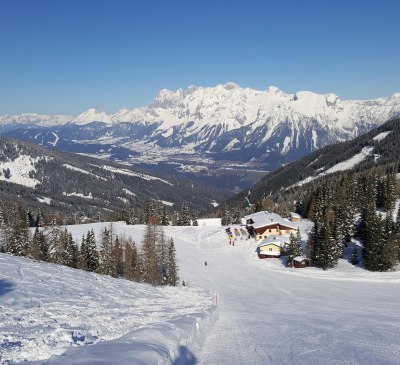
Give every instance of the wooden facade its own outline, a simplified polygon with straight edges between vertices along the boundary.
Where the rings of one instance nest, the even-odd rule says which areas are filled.
[[[273,223],[275,224],[270,224],[254,229],[256,238],[256,240],[261,240],[274,235],[288,235],[291,233],[295,234],[296,233],[296,229],[292,227],[287,226],[277,223]]]

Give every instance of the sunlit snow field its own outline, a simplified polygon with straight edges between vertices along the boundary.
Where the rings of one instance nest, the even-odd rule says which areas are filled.
[[[180,275],[188,285],[183,288],[156,288],[49,264],[33,262],[0,254],[0,365],[27,360],[32,364],[259,364],[399,364],[400,354],[400,272],[372,273],[341,260],[336,269],[325,271],[313,268],[301,269],[286,268],[280,259],[259,260],[255,252],[257,244],[252,240],[238,239],[235,246],[230,246],[223,227],[165,227],[166,235],[173,237],[176,245]],[[145,227],[113,223],[113,232],[130,236],[138,243],[142,240]],[[98,237],[106,223],[67,227],[77,241],[93,227]],[[304,224],[303,231],[311,227]]]

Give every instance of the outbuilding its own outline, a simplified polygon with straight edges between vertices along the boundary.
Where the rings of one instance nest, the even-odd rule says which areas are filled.
[[[310,260],[307,258],[302,256],[298,256],[293,259],[293,266],[296,268],[302,268],[309,267],[310,265]]]

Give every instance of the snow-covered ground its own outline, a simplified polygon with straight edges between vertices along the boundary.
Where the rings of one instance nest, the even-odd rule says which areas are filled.
[[[399,309],[400,287],[400,272],[371,273],[342,260],[336,269],[325,271],[313,268],[301,269],[287,269],[280,259],[259,260],[255,252],[257,243],[252,240],[238,239],[235,246],[230,246],[223,227],[166,227],[166,234],[173,237],[176,245],[181,277],[188,285],[184,288],[154,288],[57,266],[29,262],[28,260],[0,255],[0,327],[2,364],[13,356],[16,362],[30,359],[59,354],[67,349],[63,356],[54,356],[48,361],[36,361],[29,364],[204,364],[353,364],[399,364],[400,352],[400,313]],[[131,236],[139,243],[144,233],[144,226],[129,226],[114,222],[112,231]],[[91,228],[99,235],[104,223],[68,227],[78,241]]]

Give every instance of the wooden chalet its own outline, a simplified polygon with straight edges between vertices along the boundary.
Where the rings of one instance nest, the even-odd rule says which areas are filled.
[[[284,219],[277,214],[263,211],[246,216],[246,226],[249,233],[252,236],[258,241],[259,241],[271,236],[282,235],[280,236],[289,235],[291,233],[296,234],[297,226],[292,224],[290,221]]]

